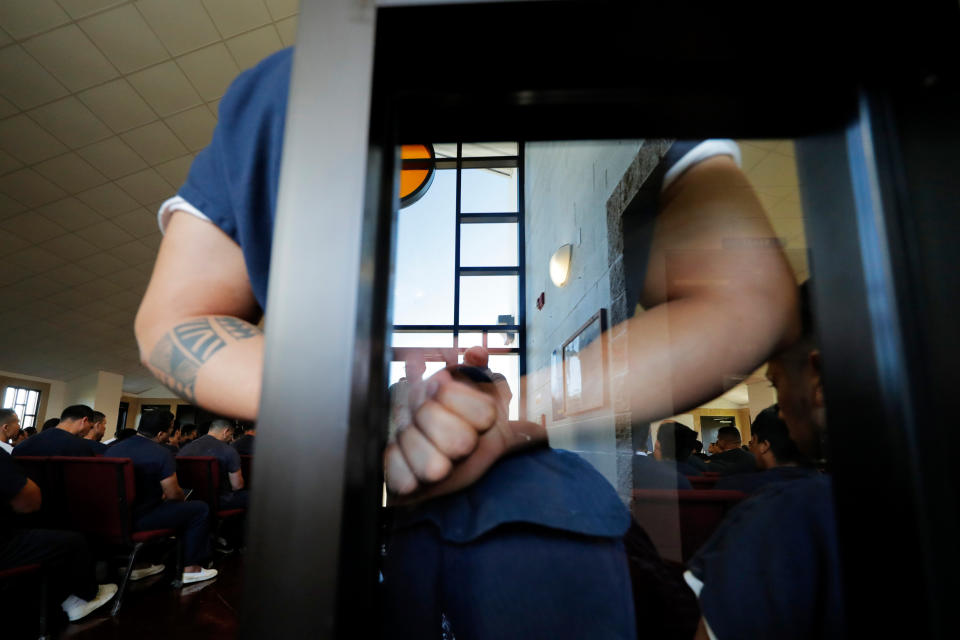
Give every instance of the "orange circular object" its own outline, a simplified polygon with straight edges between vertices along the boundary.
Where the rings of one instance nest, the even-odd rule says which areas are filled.
[[[434,164],[435,154],[431,144],[401,145],[401,170],[399,194],[401,207],[409,206],[419,200],[426,192],[432,183],[435,169]]]

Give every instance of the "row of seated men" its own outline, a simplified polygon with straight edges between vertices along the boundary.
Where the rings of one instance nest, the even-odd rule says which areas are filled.
[[[712,455],[704,455],[697,452],[697,445],[701,445],[694,430],[676,421],[665,421],[660,425],[652,454],[638,453],[634,461],[634,482],[637,489],[692,489],[689,478],[712,472],[721,476],[712,488],[720,490],[732,490],[752,494],[771,483],[808,478],[818,473],[813,461],[806,459],[790,436],[786,423],[778,416],[779,408],[776,404],[761,411],[751,426],[752,436],[748,445],[743,446],[739,430],[732,426],[720,428],[716,443],[711,444]]]
[[[211,568],[211,537],[208,505],[201,501],[188,501],[176,475],[175,444],[169,443],[174,431],[174,416],[168,412],[145,413],[134,436],[115,439],[108,444],[84,437],[98,428],[102,436],[102,416],[84,404],[65,408],[56,425],[22,441],[13,450],[13,456],[0,450],[0,570],[41,563],[51,577],[51,602],[58,602],[70,622],[84,617],[110,600],[117,591],[116,584],[97,585],[94,579],[94,563],[83,536],[70,532],[19,528],[15,515],[33,512],[39,509],[42,499],[40,489],[15,462],[19,456],[58,456],[127,458],[133,462],[137,494],[131,510],[134,532],[169,528],[177,530],[183,536],[184,584],[214,579],[218,571]],[[220,508],[244,508],[248,503],[238,450],[228,444],[233,438],[233,424],[226,420],[214,420],[205,435],[188,442],[180,441],[179,456],[212,456],[218,459],[222,475]],[[161,563],[134,568],[129,579],[137,580],[163,572],[165,568]]]

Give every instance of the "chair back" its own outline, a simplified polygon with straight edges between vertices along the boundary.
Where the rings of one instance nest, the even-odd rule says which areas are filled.
[[[64,498],[66,527],[111,544],[129,544],[132,533],[132,515],[131,506],[135,499],[135,478],[133,465],[130,459],[86,457],[52,457],[49,462],[50,467],[58,469],[62,479],[62,490]]]
[[[632,494],[631,512],[636,522],[644,528],[663,557],[669,560],[686,563],[707,541],[728,511],[748,496],[740,491],[704,490],[689,490],[634,490]]]
[[[219,505],[220,482],[219,463],[215,457],[207,456],[181,456],[176,458],[178,481],[183,488],[193,490],[191,500],[201,500],[207,503],[212,514],[217,513]]]

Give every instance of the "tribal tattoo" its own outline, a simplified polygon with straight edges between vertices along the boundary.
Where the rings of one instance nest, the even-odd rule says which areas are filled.
[[[196,403],[195,386],[200,367],[228,344],[255,337],[261,333],[256,327],[236,318],[226,317],[215,317],[212,324],[209,318],[202,318],[179,324],[161,338],[155,347],[150,357],[150,364],[154,370],[160,374],[160,378],[171,390],[192,403]]]

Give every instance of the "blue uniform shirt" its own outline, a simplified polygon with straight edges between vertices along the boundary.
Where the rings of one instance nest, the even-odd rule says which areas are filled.
[[[59,456],[92,457],[94,453],[89,441],[74,435],[61,428],[51,428],[36,434],[22,442],[14,448],[13,456]]]
[[[160,444],[142,436],[138,435],[116,443],[109,447],[105,457],[116,458],[128,458],[133,462],[136,480],[136,499],[134,503],[134,520],[140,518],[161,503],[163,494],[160,481],[174,475],[176,470],[172,453]]]

